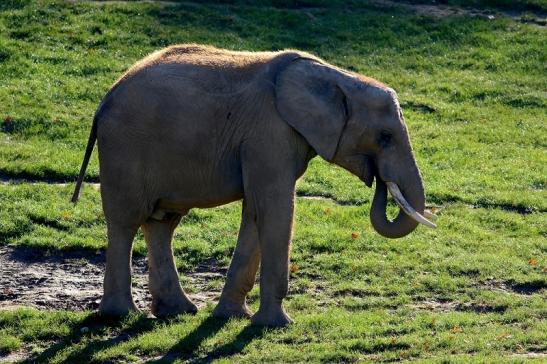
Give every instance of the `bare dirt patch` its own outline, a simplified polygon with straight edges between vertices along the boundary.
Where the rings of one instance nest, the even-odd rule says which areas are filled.
[[[507,282],[499,280],[493,279],[489,279],[479,284],[480,288],[494,291],[517,294],[523,295],[527,295],[538,294],[547,289],[547,280],[537,280],[525,283]]]
[[[457,6],[434,4],[430,5],[426,4],[411,4],[387,0],[374,0],[371,2],[379,6],[390,7],[399,7],[417,14],[437,18],[441,18],[453,16],[465,16],[485,18],[492,20],[499,16],[508,17],[521,22],[532,23],[541,26],[547,26],[546,14],[538,13],[525,12],[514,10],[486,9],[465,8]]]
[[[474,303],[468,302],[464,303],[455,301],[445,301],[425,300],[427,301],[418,302],[410,306],[414,308],[431,311],[441,312],[460,311],[464,312],[487,313],[501,313],[505,312],[507,308],[503,306],[494,306],[483,303]]]
[[[19,306],[29,306],[41,309],[93,310],[98,307],[102,293],[102,285],[105,263],[105,255],[102,250],[96,253],[87,251],[60,252],[50,255],[39,249],[0,247],[0,309],[13,308]],[[213,280],[223,279],[226,272],[224,268],[219,268],[214,260],[208,260],[200,265],[194,272],[184,273],[190,280],[192,286],[196,288],[196,293],[188,295],[199,306],[203,306],[207,303],[217,300],[220,292],[207,283]],[[147,310],[151,302],[151,297],[148,291],[147,264],[147,259],[143,257],[133,257],[133,296],[137,305],[140,309]]]
[[[5,355],[2,353],[0,353],[0,363],[11,363],[20,362],[29,357],[29,352],[25,349],[21,349],[23,350],[18,350]]]
[[[525,353],[515,353],[510,355],[510,357],[516,359],[520,360],[535,359],[546,359],[547,357],[547,353],[545,352],[527,352]]]
[[[41,178],[27,178],[11,177],[7,175],[0,174],[0,186],[21,185],[23,184],[30,185],[46,184],[55,185],[60,187],[64,187],[75,182],[67,182],[63,179]],[[100,183],[96,182],[90,182],[86,181],[84,184],[98,190],[100,189]]]

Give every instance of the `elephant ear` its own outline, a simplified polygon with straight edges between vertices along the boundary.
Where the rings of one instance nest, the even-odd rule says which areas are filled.
[[[311,59],[296,59],[278,74],[276,81],[276,107],[282,118],[305,138],[314,150],[323,158],[330,161],[335,155],[340,138],[348,117],[348,108],[345,95],[341,87],[341,81],[343,77],[340,71]]]

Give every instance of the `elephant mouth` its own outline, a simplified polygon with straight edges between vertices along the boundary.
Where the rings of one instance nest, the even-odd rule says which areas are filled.
[[[428,227],[434,229],[438,226],[429,220],[427,219],[432,219],[437,216],[426,210],[425,209],[423,215],[416,211],[412,206],[405,198],[401,192],[397,184],[393,182],[386,182],[385,183],[387,186],[389,192],[399,207],[411,218],[415,221]]]
[[[373,158],[369,156],[365,156],[363,161],[361,174],[360,179],[364,182],[367,187],[372,187],[372,184],[377,173],[375,165]]]

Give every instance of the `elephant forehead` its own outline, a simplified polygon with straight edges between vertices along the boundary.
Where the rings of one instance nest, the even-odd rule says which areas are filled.
[[[384,85],[372,84],[365,88],[364,93],[367,101],[378,107],[392,106],[398,107],[397,95],[394,90]]]

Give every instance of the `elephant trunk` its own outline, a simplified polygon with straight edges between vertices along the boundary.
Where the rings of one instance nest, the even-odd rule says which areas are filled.
[[[399,238],[407,235],[415,229],[419,222],[423,223],[431,227],[436,227],[422,216],[425,206],[425,197],[423,183],[418,171],[417,170],[411,183],[404,183],[400,192],[397,184],[383,181],[376,175],[376,189],[372,204],[370,216],[371,222],[375,230],[384,237],[391,238]],[[387,218],[386,211],[388,186],[391,193],[401,208],[395,219],[391,221]],[[420,221],[420,217],[424,221]]]

